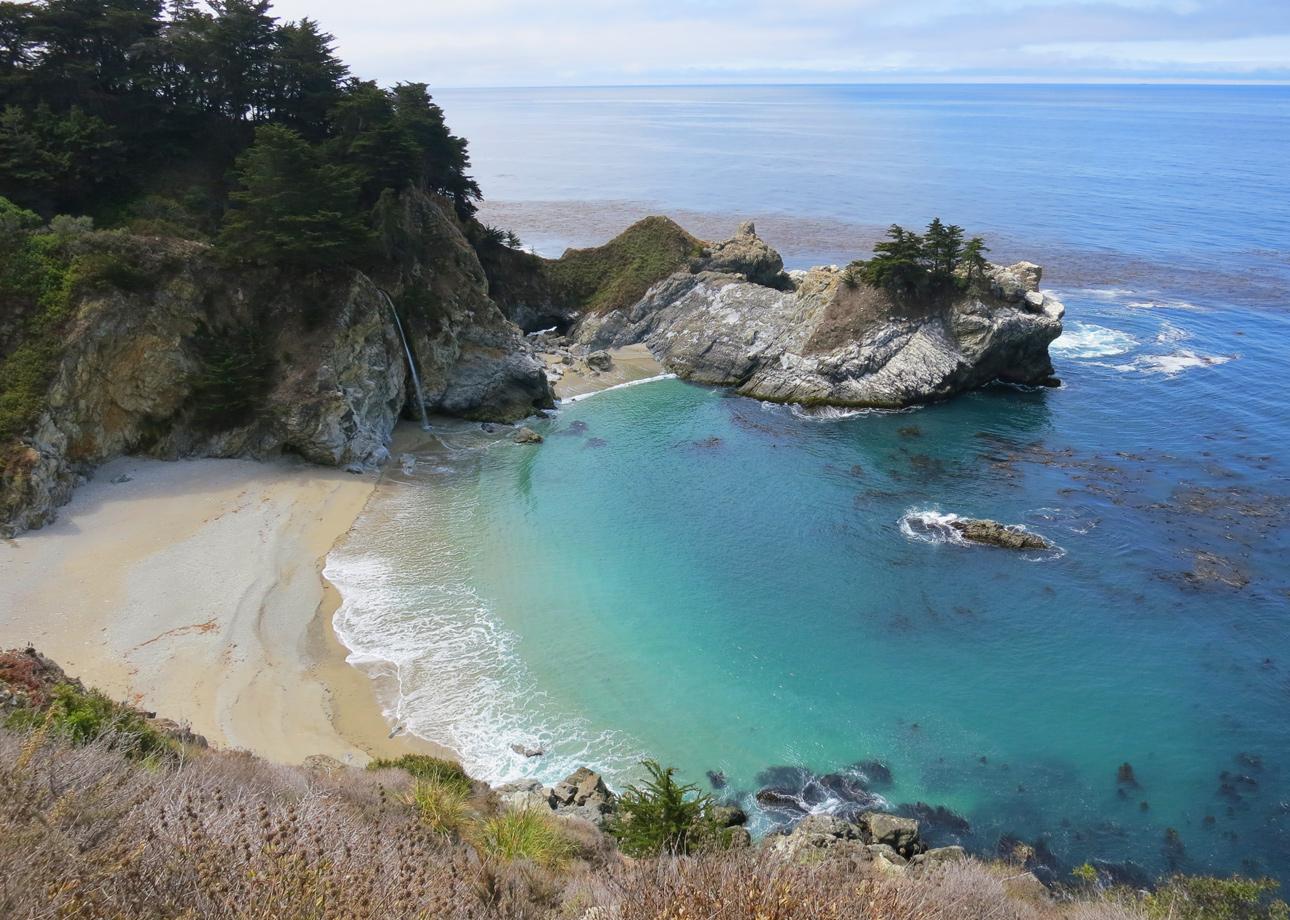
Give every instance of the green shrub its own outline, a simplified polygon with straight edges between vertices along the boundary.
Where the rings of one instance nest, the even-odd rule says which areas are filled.
[[[605,313],[630,306],[640,300],[652,285],[685,267],[702,252],[702,243],[668,218],[650,217],[635,224],[603,246],[566,252],[561,258],[547,265],[547,271],[557,294],[574,306],[591,313]]]
[[[642,765],[651,777],[642,787],[631,785],[619,798],[617,814],[606,829],[619,841],[620,848],[629,855],[643,857],[665,854],[681,855],[718,846],[721,840],[720,830],[713,816],[713,800],[692,784],[680,785],[674,779],[675,768],[663,768],[655,761],[643,761]]]
[[[1149,917],[1172,920],[1287,920],[1290,916],[1290,909],[1285,902],[1274,897],[1280,883],[1270,879],[1253,879],[1240,877],[1224,878],[1179,875],[1172,877],[1146,898],[1145,904]]]
[[[157,279],[153,275],[132,262],[120,253],[108,251],[98,251],[82,255],[75,261],[76,282],[87,290],[102,292],[115,290],[127,293],[140,293],[154,287]]]
[[[0,300],[18,321],[10,331],[14,339],[0,343],[0,443],[23,433],[34,423],[45,403],[45,394],[63,348],[62,329],[71,314],[73,273],[70,260],[56,238],[50,234],[21,232],[0,237]],[[30,223],[19,210],[0,198],[0,224],[25,225]]]
[[[54,688],[49,706],[43,710],[32,708],[15,710],[6,721],[7,727],[23,730],[46,726],[53,732],[80,746],[105,738],[110,747],[124,751],[133,756],[148,757],[168,752],[172,745],[166,737],[151,727],[140,713],[111,699],[96,690],[84,690],[72,684],[63,683]]]
[[[468,804],[470,793],[469,788],[463,789],[460,783],[452,781],[446,782],[440,779],[420,779],[406,801],[413,806],[424,824],[435,833],[446,836],[457,836],[468,826],[471,814]]]
[[[576,846],[562,831],[555,817],[542,811],[528,808],[506,811],[482,821],[475,829],[472,839],[479,853],[485,857],[505,861],[525,860],[545,867],[558,867],[569,861],[576,851]]]
[[[403,769],[419,781],[436,784],[444,788],[456,790],[467,796],[473,791],[473,781],[460,765],[447,759],[421,754],[407,754],[395,759],[373,759],[367,766],[368,770],[391,769]]]

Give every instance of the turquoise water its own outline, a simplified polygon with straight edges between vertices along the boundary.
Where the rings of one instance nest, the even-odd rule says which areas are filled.
[[[1065,218],[1018,217],[1015,233],[1042,239],[1025,253],[1051,265],[1046,246],[1078,264],[1052,285],[1067,304],[1067,333],[1052,349],[1063,388],[1031,392],[1001,386],[913,412],[821,418],[669,379],[595,395],[535,425],[548,439],[536,449],[457,423],[414,447],[414,468],[395,471],[327,570],[346,598],[336,624],[358,663],[376,675],[392,718],[459,751],[472,769],[493,780],[534,774],[550,781],[587,762],[624,783],[641,756],[656,756],[707,788],[709,772],[725,777],[721,795],[745,799],[767,785],[797,794],[810,809],[847,808],[860,782],[892,807],[918,802],[949,808],[969,823],[929,822],[934,838],[993,853],[1003,835],[1045,841],[1059,876],[1089,857],[1143,868],[1264,872],[1290,880],[1290,469],[1282,450],[1290,431],[1284,381],[1290,321],[1284,309],[1285,203],[1260,192],[1285,186],[1285,171],[1254,138],[1287,140],[1284,98],[1239,89],[1181,109],[1194,147],[1144,152],[1141,169],[1173,156],[1186,174],[1209,169],[1203,198],[1176,181],[1169,193],[1198,211],[1173,218],[1184,230],[1146,241],[1092,213],[1080,233]],[[975,95],[937,121],[938,101],[912,92],[880,115],[860,104],[846,121],[832,98],[816,107],[841,134],[863,134],[869,119],[928,124],[958,141],[962,204],[1005,225],[1001,202],[974,188],[972,136],[989,162],[997,131],[961,127]],[[1060,548],[1028,556],[953,543],[934,522],[950,512],[1023,523]],[[1118,213],[1149,221],[1169,176],[1150,172],[1141,188],[1091,190],[1089,149],[1055,146],[1064,195],[1112,195]],[[626,198],[638,159],[626,157],[623,177],[554,186],[590,215],[589,197]],[[929,194],[912,166],[881,186],[882,207],[917,212]],[[1165,117],[1134,94],[1097,90],[1126,128]],[[1030,132],[1058,131],[1071,113],[1036,94],[1026,108]],[[814,160],[809,145],[792,167],[818,194],[843,167]],[[689,208],[740,211],[739,197],[698,201],[678,184],[656,197]],[[461,97],[447,102],[455,129],[511,103],[501,90],[471,115]],[[487,183],[511,192],[521,179],[489,182],[490,150],[506,146],[485,132],[474,153]],[[1247,152],[1225,164],[1231,119],[1248,119]],[[596,137],[615,96],[601,90],[582,131]],[[630,123],[640,105],[624,90],[612,121]],[[1043,181],[1019,164],[1008,195]],[[512,743],[544,745],[547,755],[529,761],[509,750]],[[673,132],[696,158],[713,139]],[[790,810],[758,810],[760,829],[788,818]],[[827,794],[807,780],[841,770]],[[1132,764],[1137,787],[1116,783],[1123,762]],[[1195,250],[1220,267],[1210,285]],[[559,170],[538,152],[533,176]],[[1187,576],[1215,569],[1235,585]],[[671,95],[673,110],[710,103]],[[604,136],[590,158],[612,158]],[[1182,846],[1166,846],[1166,828],[1176,828]],[[1199,166],[1197,146],[1216,151]]]

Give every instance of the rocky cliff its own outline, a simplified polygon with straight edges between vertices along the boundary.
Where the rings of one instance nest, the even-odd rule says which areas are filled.
[[[753,225],[745,224],[731,241],[704,248],[702,258],[652,285],[643,298],[629,307],[581,315],[570,332],[571,339],[591,350],[644,342],[669,371],[696,382],[733,387],[743,395],[779,402],[850,407],[901,407],[937,400],[997,380],[1026,384],[1055,383],[1047,346],[1061,334],[1064,305],[1039,290],[1042,269],[1030,263],[989,267],[985,278],[971,288],[912,303],[901,302],[883,290],[860,283],[846,270],[827,266],[785,276],[779,256],[757,237]]]
[[[106,459],[126,453],[172,459],[191,456],[256,457],[293,453],[320,464],[363,467],[384,461],[391,430],[412,396],[408,363],[390,308],[401,314],[432,412],[511,422],[553,403],[540,363],[530,354],[518,329],[489,297],[486,275],[451,208],[421,193],[404,192],[383,233],[384,254],[370,274],[341,270],[326,277],[292,278],[273,270],[232,268],[204,243],[92,233],[70,244],[84,257],[116,266],[104,282],[75,284],[68,319],[60,332],[59,355],[34,424],[3,451],[0,490],[0,532],[8,536],[50,521],[80,479]]]

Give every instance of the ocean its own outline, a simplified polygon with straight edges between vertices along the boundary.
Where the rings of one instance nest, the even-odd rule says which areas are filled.
[[[1066,333],[1051,347],[1061,389],[995,387],[910,412],[810,413],[667,379],[570,402],[536,427],[547,442],[534,450],[459,422],[410,441],[416,464],[391,468],[375,499],[326,568],[345,598],[336,625],[356,664],[372,673],[392,720],[456,750],[483,779],[557,778],[586,763],[618,785],[635,779],[644,756],[678,767],[684,779],[751,808],[758,831],[770,831],[797,811],[883,806],[920,814],[931,838],[991,855],[1026,840],[1059,878],[1089,860],[1131,879],[1175,870],[1290,875],[1290,438],[1286,377],[1290,347],[1290,87],[869,86],[462,90],[437,93],[454,130],[467,136],[486,200],[481,214],[545,255],[602,241],[644,214],[668,213],[705,238],[722,238],[748,217],[793,268],[863,256],[887,223],[918,227],[936,215],[986,237],[996,261],[1030,258],[1067,307]],[[961,544],[946,523],[955,514],[1021,523],[1053,541],[1054,551],[1018,554]],[[753,794],[770,786],[800,805],[762,808]],[[525,759],[511,745],[541,745],[545,756]]]

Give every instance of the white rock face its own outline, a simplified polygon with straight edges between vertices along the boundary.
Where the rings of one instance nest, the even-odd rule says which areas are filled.
[[[644,341],[669,371],[696,382],[734,387],[742,394],[771,401],[851,407],[901,407],[944,398],[998,379],[1023,384],[1051,383],[1053,372],[1047,346],[1060,335],[1064,305],[1037,289],[1043,272],[1038,266],[1026,262],[992,267],[973,293],[958,293],[937,303],[910,305],[898,303],[884,292],[849,282],[845,272],[830,266],[792,274],[792,290],[780,290],[728,272],[676,273],[653,287],[632,309],[584,317],[572,332],[575,339],[591,348],[613,348]]]

